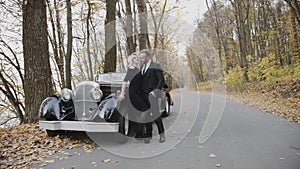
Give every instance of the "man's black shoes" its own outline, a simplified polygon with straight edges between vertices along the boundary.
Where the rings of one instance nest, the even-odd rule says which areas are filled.
[[[160,133],[159,143],[164,143],[165,141],[165,136],[163,132],[161,135]],[[144,142],[145,144],[149,144],[151,139],[153,138],[151,137],[146,137],[148,138],[144,138]]]
[[[149,144],[150,142],[150,138],[145,138],[144,141],[145,144]]]
[[[159,144],[160,143],[166,142],[165,141],[165,136],[163,132],[162,134],[160,134]]]

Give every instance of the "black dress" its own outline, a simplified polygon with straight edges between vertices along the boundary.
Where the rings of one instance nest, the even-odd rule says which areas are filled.
[[[131,111],[136,112],[142,112],[148,110],[150,106],[150,102],[149,101],[142,98],[141,95],[141,80],[142,76],[139,69],[137,68],[128,68],[127,71],[124,81],[129,81],[130,83],[126,93],[125,102]]]

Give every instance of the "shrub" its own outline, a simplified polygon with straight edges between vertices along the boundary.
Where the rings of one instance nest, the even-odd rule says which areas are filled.
[[[226,84],[229,89],[235,89],[240,90],[244,88],[245,87],[244,72],[242,68],[239,66],[235,66],[237,67],[231,68],[228,72],[228,74],[226,74]]]

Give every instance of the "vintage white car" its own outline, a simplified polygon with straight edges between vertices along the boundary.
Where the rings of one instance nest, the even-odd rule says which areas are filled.
[[[128,137],[126,137],[128,126],[128,112],[121,114],[118,110],[119,103],[117,96],[121,89],[125,75],[125,73],[107,73],[103,74],[98,74],[98,75],[95,81],[85,81],[81,82],[76,86],[75,91],[66,88],[61,91],[60,94],[51,96],[45,99],[40,106],[40,115],[41,119],[38,124],[40,128],[46,129],[48,136],[55,136],[62,133],[63,130],[72,131],[99,132],[115,132],[117,140],[122,143],[126,142]],[[170,113],[170,105],[172,105],[171,96],[165,89],[161,91],[164,92],[163,96],[159,100],[159,105],[162,116],[168,116]]]

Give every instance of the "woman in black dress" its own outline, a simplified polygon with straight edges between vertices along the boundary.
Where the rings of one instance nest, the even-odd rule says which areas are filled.
[[[129,117],[129,123],[128,136],[132,137],[135,135],[136,138],[142,138],[144,134],[144,130],[142,127],[144,126],[140,124],[145,121],[146,115],[150,106],[150,105],[149,101],[145,100],[141,97],[140,96],[140,87],[141,75],[140,71],[138,67],[140,62],[137,54],[135,53],[134,53],[128,57],[129,66],[128,67],[122,88],[121,93],[118,97],[118,98],[121,102],[122,100],[120,110],[128,113]],[[129,83],[129,87],[127,89],[127,87]]]

